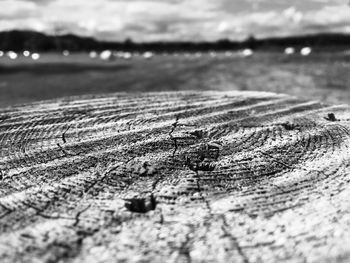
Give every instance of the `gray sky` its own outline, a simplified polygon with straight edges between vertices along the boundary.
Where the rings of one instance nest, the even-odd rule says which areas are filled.
[[[288,35],[323,32],[339,32],[350,33],[350,8],[347,0],[0,0],[0,30],[21,29],[32,29],[48,33],[74,33],[106,40],[123,40],[128,37],[136,41],[173,40],[214,40],[222,38],[229,38],[235,40],[245,39],[247,35],[253,34],[259,37]]]

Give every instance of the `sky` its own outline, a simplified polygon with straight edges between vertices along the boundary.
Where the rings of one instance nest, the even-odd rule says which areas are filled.
[[[350,11],[349,0],[0,0],[0,31],[16,29],[28,29],[53,34],[59,34],[72,33],[85,36],[91,36],[101,40],[123,41],[128,38],[137,41],[213,41],[220,39],[242,40],[252,35],[258,38],[306,34],[324,32],[335,32],[350,33]]]

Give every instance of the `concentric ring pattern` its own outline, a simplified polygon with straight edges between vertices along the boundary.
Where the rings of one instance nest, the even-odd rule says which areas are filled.
[[[211,262],[346,262],[350,257],[350,175],[350,108],[346,106],[330,106],[278,94],[253,92],[188,92],[130,94],[124,93],[109,95],[68,98],[0,109],[0,262],[7,262]]]

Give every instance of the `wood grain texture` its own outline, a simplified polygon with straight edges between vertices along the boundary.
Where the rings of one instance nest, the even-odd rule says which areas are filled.
[[[104,96],[70,98],[24,105],[0,110],[0,262],[283,262],[348,262],[350,258],[350,168],[350,108],[346,106],[330,106],[317,102],[303,101],[289,96],[254,92],[176,92],[172,93],[118,94]]]

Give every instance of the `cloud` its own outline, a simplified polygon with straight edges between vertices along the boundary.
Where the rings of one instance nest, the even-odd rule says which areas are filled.
[[[16,29],[33,29],[50,33],[74,33],[82,35],[94,36],[101,39],[114,40],[123,40],[128,37],[138,41],[169,40],[215,40],[220,38],[243,39],[252,34],[260,37],[332,31],[349,32],[350,18],[350,10],[347,6],[347,0],[221,0],[214,1],[208,0],[78,0],[71,1],[62,0],[0,0],[0,30]]]
[[[22,1],[1,0],[3,1],[0,1],[0,20],[13,20],[17,19],[24,18],[32,17],[37,14],[39,10],[38,9],[36,4],[32,2]]]

